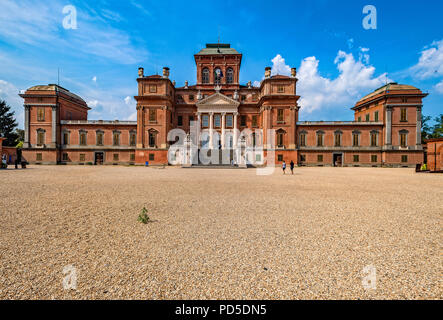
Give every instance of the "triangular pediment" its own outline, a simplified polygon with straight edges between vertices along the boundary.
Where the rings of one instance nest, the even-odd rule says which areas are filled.
[[[235,106],[237,107],[240,103],[237,101],[222,94],[218,92],[216,92],[216,93],[210,96],[203,99],[197,103],[195,104],[199,107],[208,106]]]

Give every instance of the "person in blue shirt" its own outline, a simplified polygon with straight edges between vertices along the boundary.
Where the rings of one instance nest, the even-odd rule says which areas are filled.
[[[283,174],[285,174],[286,167],[286,163],[287,162],[283,161],[282,166]]]

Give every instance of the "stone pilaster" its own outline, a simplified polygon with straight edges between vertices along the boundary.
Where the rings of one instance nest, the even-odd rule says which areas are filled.
[[[52,109],[52,113],[51,134],[51,146],[52,148],[56,148],[57,146],[57,106],[53,106]]]
[[[416,145],[419,146],[421,145],[421,136],[422,118],[422,110],[421,106],[418,106],[416,109],[416,120],[417,118],[416,127]]]
[[[29,124],[30,118],[30,106],[26,105],[23,107],[25,108],[24,123],[24,143],[23,147],[25,148],[29,148],[30,146],[29,142],[30,134],[29,130],[30,128]]]
[[[386,132],[385,143],[387,146],[391,146],[392,144],[392,107],[388,106],[386,108],[386,119],[385,123],[386,127]]]

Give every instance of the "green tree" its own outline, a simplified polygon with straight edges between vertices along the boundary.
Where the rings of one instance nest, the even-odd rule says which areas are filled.
[[[443,137],[443,114],[438,115],[440,116],[435,117],[434,121],[436,122],[434,126],[433,125],[432,138],[439,138]]]
[[[428,139],[431,137],[433,129],[430,125],[429,123],[431,120],[432,119],[431,116],[422,116],[422,131],[421,135],[422,139],[422,143],[424,144],[426,139]]]
[[[16,140],[19,136],[15,130],[18,124],[15,120],[14,116],[14,112],[12,111],[10,106],[6,104],[6,101],[0,99],[0,135],[7,139],[3,141],[3,145],[8,146],[13,146],[17,145]]]

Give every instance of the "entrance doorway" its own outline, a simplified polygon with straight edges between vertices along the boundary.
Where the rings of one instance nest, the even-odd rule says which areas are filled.
[[[343,153],[334,153],[333,156],[333,166],[336,167],[342,167],[343,165]]]
[[[102,152],[96,152],[95,155],[95,165],[102,165],[104,160],[104,153]]]

